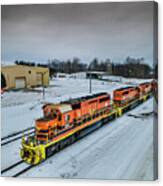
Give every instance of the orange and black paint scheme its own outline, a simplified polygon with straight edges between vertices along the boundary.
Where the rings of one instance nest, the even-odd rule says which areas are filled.
[[[46,159],[50,156],[67,146],[73,143],[91,132],[108,123],[112,120],[123,114],[126,111],[136,106],[151,96],[152,88],[152,82],[147,83],[139,84],[139,85],[135,87],[127,87],[118,89],[113,92],[113,102],[112,102],[110,94],[106,93],[106,92],[68,100],[58,104],[48,103],[42,107],[43,111],[43,117],[36,120],[35,123],[35,134],[27,139],[22,138],[22,148],[20,152],[21,158],[28,163],[33,165],[38,164]]]
[[[152,82],[148,82],[150,83],[142,83],[138,85],[140,86],[138,86],[140,94],[143,95],[150,93],[152,90],[152,85],[153,87]]]
[[[101,111],[104,110],[109,111],[110,101],[110,95],[106,93],[99,93],[101,94],[96,94],[92,96],[88,96],[70,100],[68,101],[62,102],[59,104],[47,104],[43,106],[43,112],[44,114],[43,118],[36,120],[36,139],[41,143],[45,143],[53,139],[56,135],[73,127],[78,125],[80,123],[87,120],[92,114],[96,114]]]
[[[135,87],[126,87],[114,90],[113,95],[114,104],[118,107],[122,107],[128,104],[134,100],[142,97],[149,94],[151,91],[152,93],[152,82],[145,82],[147,83],[142,83]]]
[[[114,91],[113,94],[113,99],[116,106],[124,106],[129,103],[135,99],[139,97],[139,91],[137,87],[124,87],[126,88],[121,88]]]

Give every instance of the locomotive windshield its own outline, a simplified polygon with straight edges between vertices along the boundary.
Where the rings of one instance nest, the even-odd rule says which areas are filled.
[[[44,108],[43,114],[44,112],[44,118],[47,119],[53,119],[57,118],[57,113],[56,109],[53,109],[49,107],[45,108]]]
[[[46,115],[44,115],[44,118],[47,119],[56,119],[57,117],[57,113],[55,112],[51,113],[50,111],[50,113],[46,113]]]

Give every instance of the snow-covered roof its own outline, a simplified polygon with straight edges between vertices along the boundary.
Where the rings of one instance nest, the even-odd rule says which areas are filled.
[[[87,74],[98,74],[103,75],[101,74],[106,74],[106,72],[100,71],[88,71]]]

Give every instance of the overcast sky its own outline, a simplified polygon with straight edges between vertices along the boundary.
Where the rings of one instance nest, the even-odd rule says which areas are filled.
[[[82,61],[87,63],[91,61],[94,57],[98,57],[100,59],[110,58],[116,62],[123,62],[127,56],[136,57],[144,57],[146,62],[152,64],[153,58],[153,2],[139,2],[133,3],[115,3],[81,4],[40,5],[6,5],[2,6],[2,62],[10,62],[16,60],[25,60],[39,62],[43,62],[53,58],[64,59],[70,59],[74,57],[79,57]]]

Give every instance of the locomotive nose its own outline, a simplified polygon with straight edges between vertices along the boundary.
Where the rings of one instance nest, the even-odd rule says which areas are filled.
[[[31,146],[30,144],[26,144],[26,142],[24,141],[22,141],[22,149],[20,151],[20,156],[25,162],[29,164],[34,165],[38,164],[45,159],[45,151],[42,145],[36,146]]]
[[[36,159],[37,161],[36,156],[34,151],[30,149],[31,150],[27,149],[29,150],[23,148],[22,150],[21,148],[20,155],[21,157],[26,163],[31,164],[33,165],[38,163],[39,161],[37,163]]]

